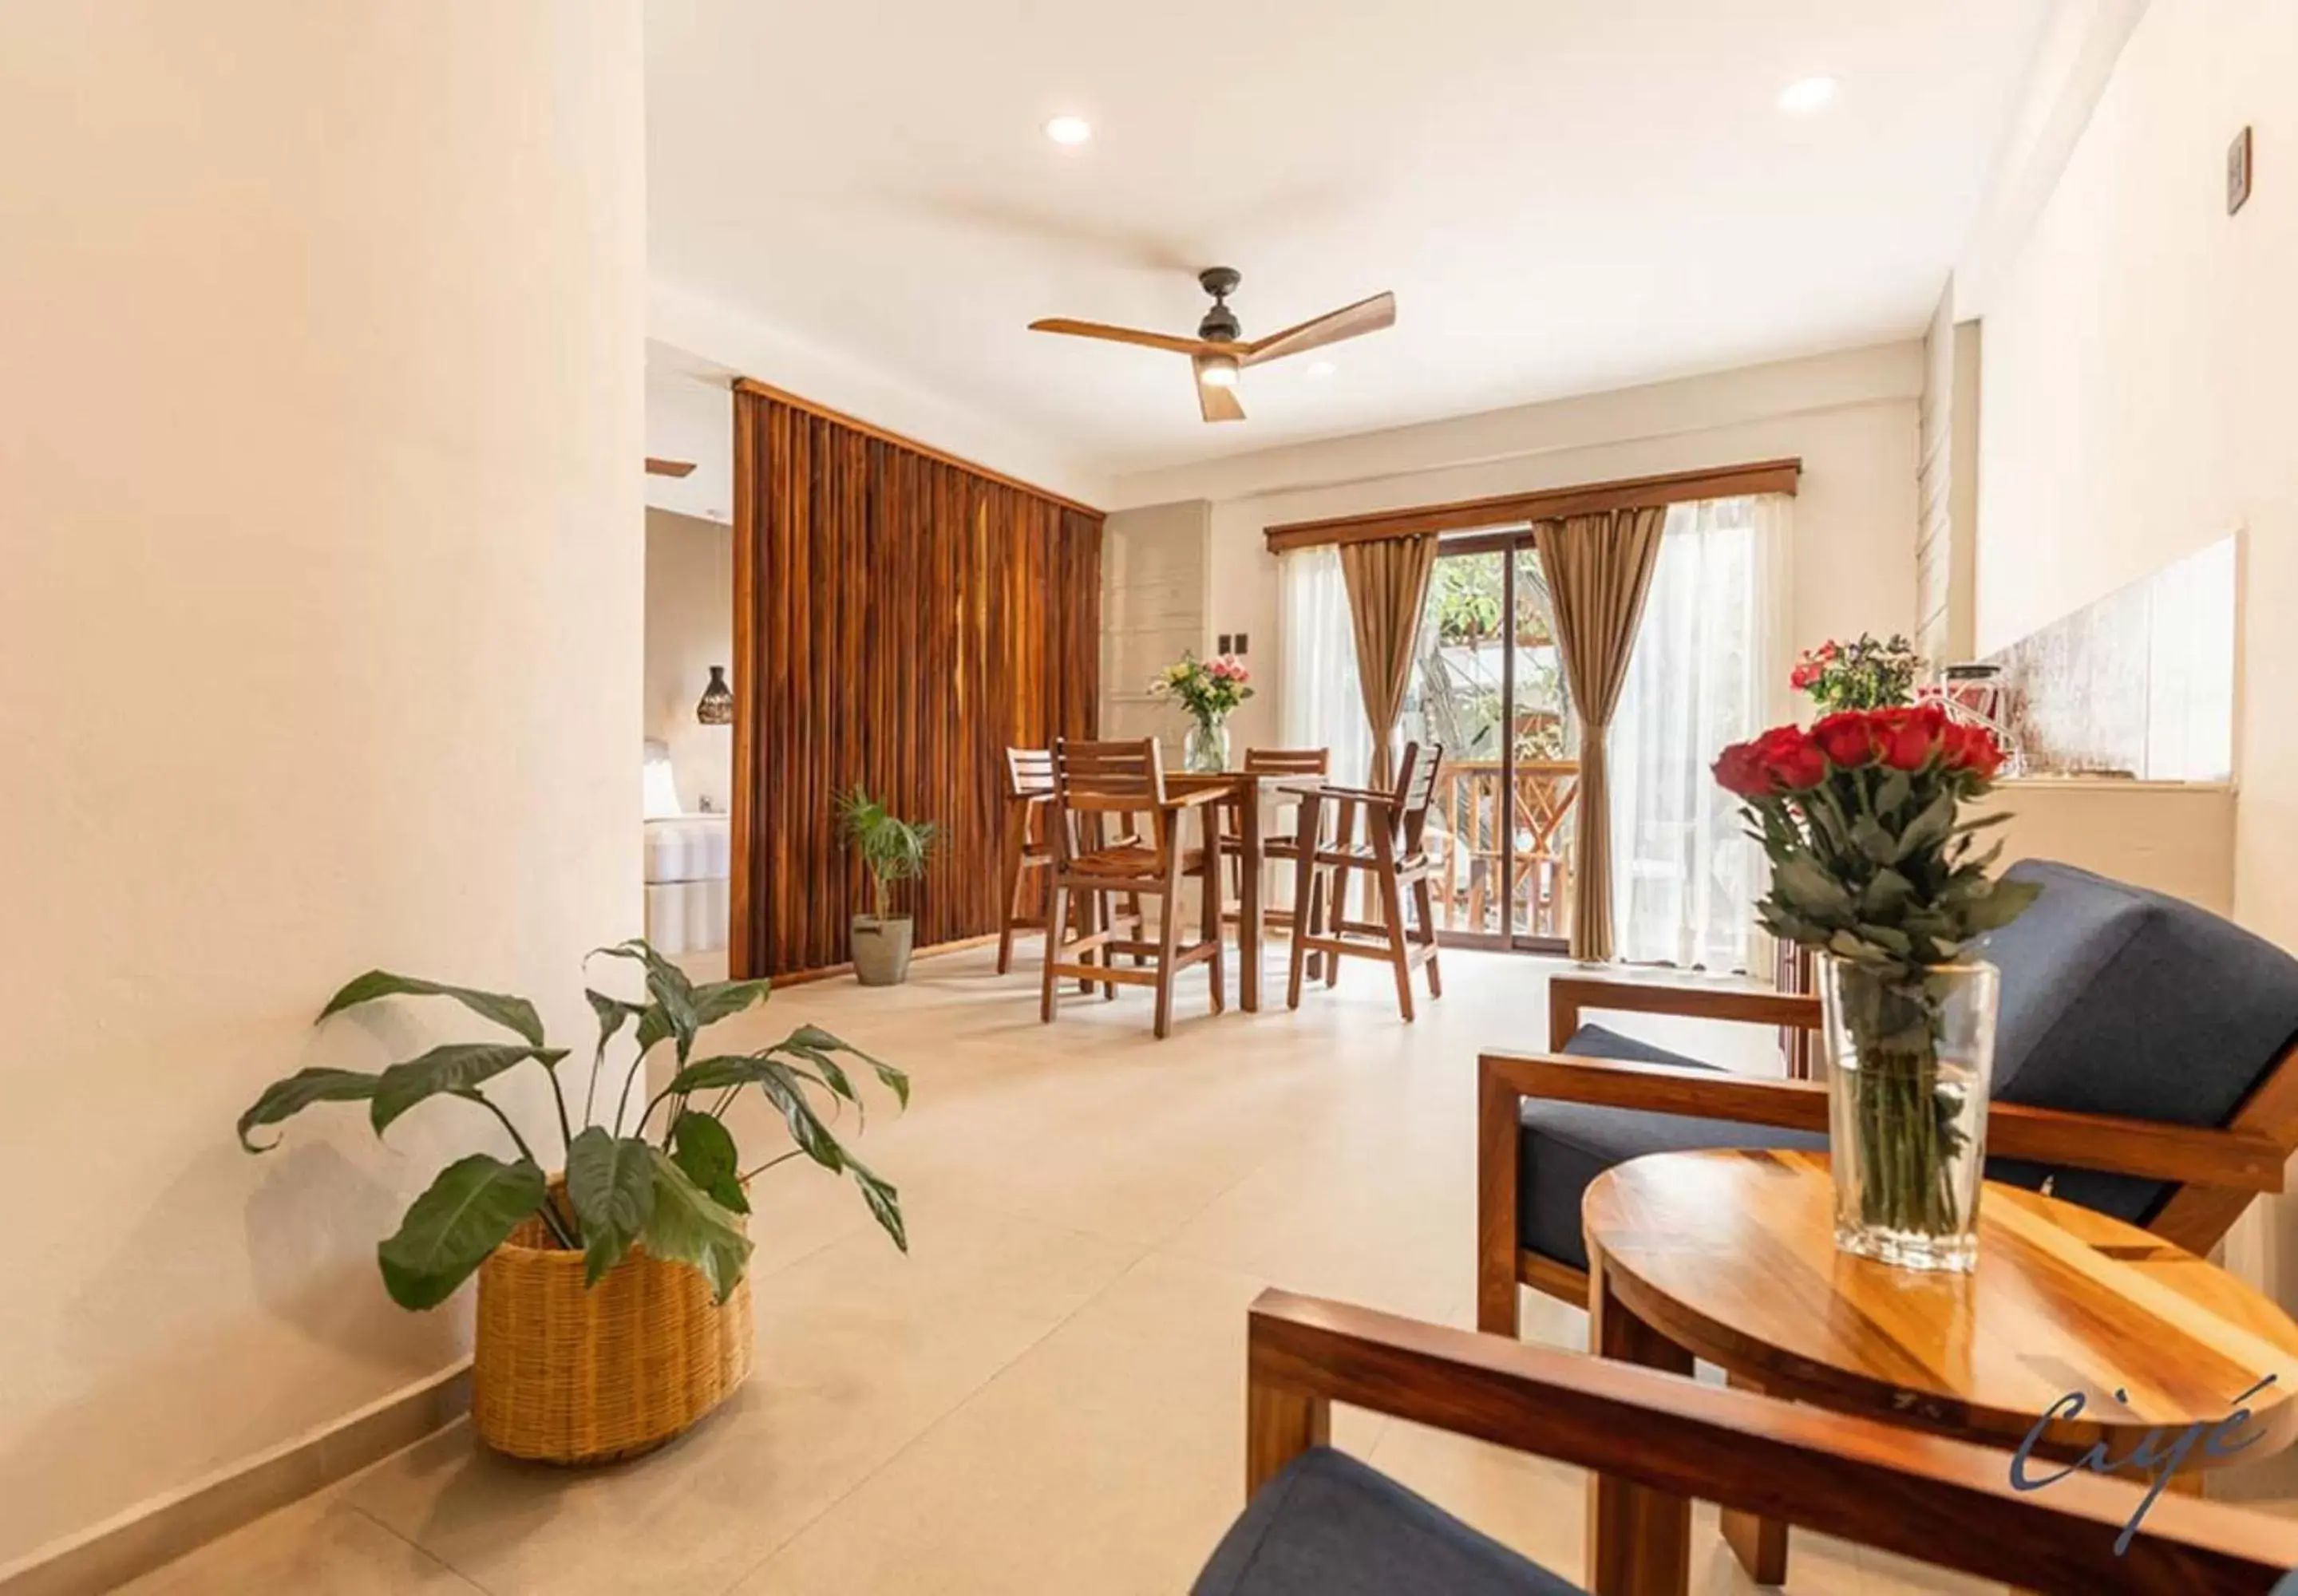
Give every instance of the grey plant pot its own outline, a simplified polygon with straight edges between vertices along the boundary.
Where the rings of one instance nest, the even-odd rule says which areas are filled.
[[[907,917],[891,917],[882,920],[868,916],[855,916],[851,925],[851,943],[856,982],[868,987],[900,984],[906,979],[913,947],[913,921]]]

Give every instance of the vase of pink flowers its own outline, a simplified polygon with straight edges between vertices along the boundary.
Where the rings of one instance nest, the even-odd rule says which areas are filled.
[[[1823,713],[1874,710],[1912,703],[1924,662],[1902,633],[1881,640],[1864,633],[1850,642],[1830,639],[1799,655],[1790,679],[1794,689],[1809,695]]]
[[[1163,670],[1150,685],[1152,695],[1176,700],[1193,722],[1184,742],[1184,768],[1190,772],[1218,772],[1228,769],[1228,742],[1226,720],[1228,714],[1253,695],[1247,668],[1233,656],[1223,654],[1207,662],[1186,653],[1181,660]]]

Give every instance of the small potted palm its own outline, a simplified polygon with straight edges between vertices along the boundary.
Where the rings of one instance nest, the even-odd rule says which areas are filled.
[[[893,886],[921,876],[938,840],[938,827],[932,822],[909,822],[896,816],[858,785],[839,800],[839,818],[846,838],[872,876],[872,913],[854,916],[851,927],[853,960],[858,983],[866,985],[899,984],[905,979],[913,949],[913,920],[890,913]]]

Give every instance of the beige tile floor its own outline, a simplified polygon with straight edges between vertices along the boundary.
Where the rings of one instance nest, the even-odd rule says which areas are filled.
[[[905,989],[866,991],[843,982],[790,988],[737,1024],[760,1042],[813,1020],[910,1069],[916,1098],[906,1116],[873,1115],[865,1139],[871,1163],[901,1185],[913,1243],[904,1259],[871,1224],[852,1189],[797,1162],[765,1176],[754,1194],[759,1354],[754,1380],[734,1402],[675,1445],[630,1465],[581,1475],[515,1464],[480,1452],[460,1426],[138,1582],[140,1596],[246,1592],[745,1596],[1181,1592],[1240,1503],[1244,1305],[1269,1283],[1465,1325],[1471,1318],[1473,1063],[1480,1043],[1538,1044],[1550,964],[1495,955],[1446,954],[1449,995],[1401,1024],[1385,970],[1365,965],[1295,1012],[1204,1017],[1202,979],[1189,981],[1170,1041],[1149,1037],[1146,994],[1070,1003],[1054,1027],[1037,1024],[1034,976],[996,977],[987,952],[922,961]],[[1360,1413],[1343,1414],[1336,1441],[1533,1556],[1576,1570],[1582,1548],[1583,1477],[1574,1469]],[[1798,1536],[1789,1591],[1802,1596],[1872,1596],[1982,1588],[1813,1536]],[[1702,1513],[1695,1585],[1704,1595],[1749,1589]],[[1529,1296],[1528,1334],[1577,1346],[1585,1329],[1577,1312]],[[763,1114],[740,1126],[755,1145],[770,1131]]]

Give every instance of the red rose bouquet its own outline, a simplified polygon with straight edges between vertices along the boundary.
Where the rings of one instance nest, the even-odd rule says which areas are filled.
[[[1831,1142],[1837,1189],[1839,1246],[1910,1267],[1968,1270],[1975,1260],[1975,1216],[1996,1000],[1992,967],[1962,960],[1973,939],[2017,917],[2040,888],[1989,876],[2001,846],[1980,851],[1973,834],[2004,817],[1963,819],[1962,805],[1984,794],[2005,754],[1991,733],[1929,704],[1836,712],[1806,729],[1785,725],[1724,750],[1713,767],[1718,783],[1740,797],[1774,869],[1757,917],[1774,935],[1822,951],[1831,1078]]]

